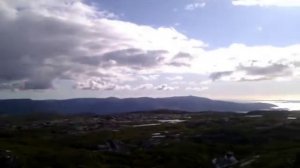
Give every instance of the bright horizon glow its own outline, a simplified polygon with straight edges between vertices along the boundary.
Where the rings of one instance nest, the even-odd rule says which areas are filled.
[[[296,102],[280,101],[262,101],[260,102],[266,103],[270,103],[275,105],[279,107],[277,108],[274,109],[281,109],[296,110],[300,110],[300,102]]]

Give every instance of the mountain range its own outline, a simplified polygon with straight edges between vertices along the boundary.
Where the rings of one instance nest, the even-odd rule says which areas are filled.
[[[0,113],[9,113],[13,114],[17,113],[40,112],[52,112],[69,114],[78,113],[91,113],[102,114],[117,113],[137,111],[146,111],[163,109],[174,110],[186,111],[190,112],[211,111],[218,111],[223,112],[228,111],[241,112],[245,112],[255,110],[266,110],[271,109],[276,106],[272,104],[264,103],[241,103],[208,99],[208,98],[199,97],[191,96],[185,96],[183,97],[177,97],[155,98],[144,97],[138,98],[124,98],[124,99],[112,97],[108,98],[83,98],[60,100],[42,100],[20,99],[16,99],[0,100]]]

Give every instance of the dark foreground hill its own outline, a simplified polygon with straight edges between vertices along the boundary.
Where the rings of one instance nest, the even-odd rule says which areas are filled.
[[[186,97],[179,97],[157,98],[150,98],[146,97],[138,98],[127,98],[123,99],[115,98],[84,98],[78,99],[56,100],[42,100],[20,99],[0,100],[0,113],[15,113],[38,112],[46,112],[69,113],[94,113],[101,114],[116,113],[138,111],[144,111],[161,109],[178,110],[186,111],[190,112],[207,111],[231,111],[240,112],[258,110],[266,109],[266,110],[270,109],[276,106],[272,104],[260,103],[240,103],[207,99],[207,98],[188,96]]]

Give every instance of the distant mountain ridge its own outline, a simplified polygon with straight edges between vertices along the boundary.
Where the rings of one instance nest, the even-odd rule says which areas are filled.
[[[164,109],[173,110],[179,110],[191,112],[210,111],[227,111],[242,112],[257,110],[266,110],[271,109],[276,106],[272,104],[264,103],[239,103],[226,101],[214,100],[206,98],[201,97],[189,96],[184,96],[180,97],[152,98],[148,97],[132,98],[117,98],[113,97],[105,98],[81,98],[61,100],[42,100],[20,99],[16,99],[0,100],[0,113],[15,113],[38,112],[46,112],[67,113],[65,114],[74,113],[93,113],[102,114],[117,113],[139,111],[144,111]]]

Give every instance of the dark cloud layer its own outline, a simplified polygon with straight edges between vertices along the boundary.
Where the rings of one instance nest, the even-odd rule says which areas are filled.
[[[158,65],[164,59],[163,54],[167,53],[167,51],[143,51],[139,49],[135,49],[131,48],[132,49],[119,50],[104,54],[102,58],[104,62],[105,60],[106,62],[111,61],[115,61],[116,64],[122,66],[127,66],[137,68],[149,67]]]
[[[218,80],[225,76],[229,76],[229,75],[233,74],[233,71],[224,71],[220,72],[217,72],[211,73],[209,77],[213,80],[213,81]]]
[[[187,67],[191,65],[191,61],[193,58],[193,56],[191,54],[183,52],[180,52],[176,54],[168,64],[169,65],[177,67]]]
[[[223,77],[234,76],[235,74],[236,73],[243,72],[244,75],[237,78],[235,78],[235,80],[240,81],[255,81],[270,80],[279,77],[285,77],[289,76],[293,74],[293,68],[289,65],[282,64],[278,63],[274,63],[266,66],[253,66],[255,65],[248,66],[240,65],[237,67],[235,71],[231,71],[215,72],[211,74],[210,75],[210,79],[214,80],[213,81],[222,79]]]
[[[249,75],[260,75],[267,76],[271,75],[272,76],[285,75],[290,69],[290,67],[288,65],[280,64],[275,63],[268,66],[263,67],[253,66],[244,66],[242,65],[238,67],[238,70],[243,71],[244,71]]]

